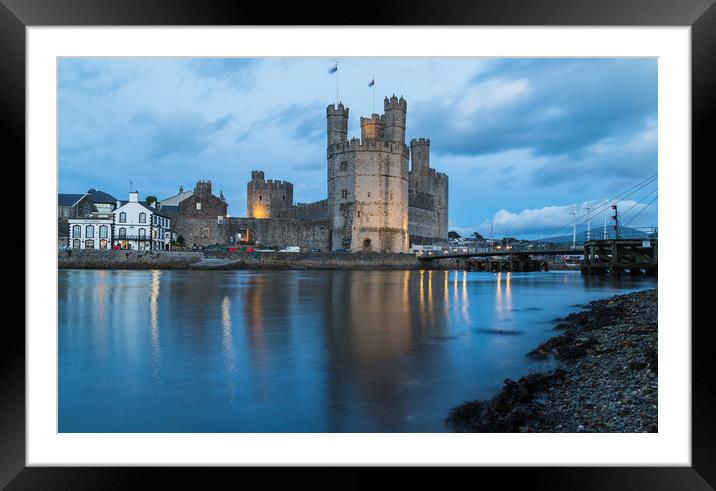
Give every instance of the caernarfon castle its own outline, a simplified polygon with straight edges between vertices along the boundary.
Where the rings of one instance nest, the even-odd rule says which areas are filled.
[[[411,139],[409,148],[405,141],[406,133],[407,101],[402,97],[393,96],[384,100],[384,114],[360,118],[361,137],[348,139],[349,109],[341,103],[327,106],[327,199],[313,203],[293,205],[293,185],[287,181],[265,180],[263,171],[253,170],[247,188],[247,214],[256,229],[265,229],[272,221],[278,230],[286,232],[293,227],[280,221],[293,220],[296,230],[288,236],[313,240],[314,244],[294,244],[328,250],[408,252],[412,244],[431,245],[446,245],[448,236],[448,176],[430,168],[430,140],[425,138]],[[278,240],[278,236],[266,229],[265,239]],[[267,243],[257,231],[257,240]],[[256,220],[268,221],[258,227]]]
[[[265,179],[264,171],[254,170],[247,185],[247,217],[228,217],[228,205],[221,191],[218,196],[213,194],[211,181],[198,181],[193,190],[184,191],[182,186],[177,194],[147,206],[171,221],[171,228],[180,245],[191,248],[220,244],[254,243],[264,247],[298,246],[303,250],[317,249],[324,251],[409,252],[412,245],[448,245],[448,177],[430,167],[430,140],[425,138],[413,139],[406,145],[406,127],[407,105],[405,99],[393,96],[384,100],[384,113],[360,118],[360,138],[348,138],[349,109],[341,103],[328,105],[327,110],[327,198],[313,203],[293,203],[293,184],[282,180]],[[59,195],[58,228],[62,244],[67,242],[68,218],[88,214],[80,205],[92,201],[94,207],[114,208],[115,199],[108,195],[91,190],[83,195]]]

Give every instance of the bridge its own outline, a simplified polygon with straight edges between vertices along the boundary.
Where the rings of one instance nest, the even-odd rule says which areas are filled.
[[[496,256],[534,256],[532,255],[543,256],[570,255],[584,255],[584,248],[579,248],[573,249],[562,248],[560,249],[546,249],[524,250],[503,250],[505,249],[470,253],[462,253],[434,255],[419,256],[419,260],[424,261],[432,261],[442,259],[476,258],[480,257],[484,258]]]

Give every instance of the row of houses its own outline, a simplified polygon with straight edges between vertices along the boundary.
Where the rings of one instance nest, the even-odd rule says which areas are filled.
[[[222,191],[218,197],[212,194],[211,181],[199,180],[193,191],[186,191],[180,186],[178,194],[159,201],[140,201],[136,191],[130,192],[127,201],[118,200],[109,194],[92,188],[83,194],[58,194],[58,236],[60,246],[75,249],[121,249],[144,250],[170,250],[179,241],[189,247],[210,245],[225,240],[221,226],[227,217],[227,205]]]
[[[73,249],[120,249],[143,250],[170,250],[172,242],[176,241],[176,234],[171,228],[171,219],[157,211],[156,202],[140,202],[136,191],[129,192],[128,201],[120,201],[106,193],[92,189],[83,195],[71,194],[58,194],[58,221],[60,245]]]

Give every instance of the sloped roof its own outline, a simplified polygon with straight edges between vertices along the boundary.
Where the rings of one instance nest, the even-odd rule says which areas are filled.
[[[95,191],[87,193],[87,197],[90,202],[95,203],[107,203],[116,204],[117,199],[111,195],[102,191]]]
[[[170,197],[163,200],[159,202],[161,206],[178,206],[180,202],[181,202],[190,197],[195,193],[192,191],[187,191]]]
[[[71,207],[85,195],[83,194],[58,193],[58,206],[63,207]]]

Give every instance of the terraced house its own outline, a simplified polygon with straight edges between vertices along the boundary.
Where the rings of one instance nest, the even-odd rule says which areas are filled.
[[[69,248],[76,249],[108,249],[112,248],[138,250],[171,250],[171,244],[175,239],[175,235],[171,229],[171,219],[157,212],[153,205],[148,205],[138,200],[138,193],[134,191],[129,193],[129,200],[125,202],[117,201],[114,209],[109,213],[92,212],[82,217],[68,219],[69,241]]]

